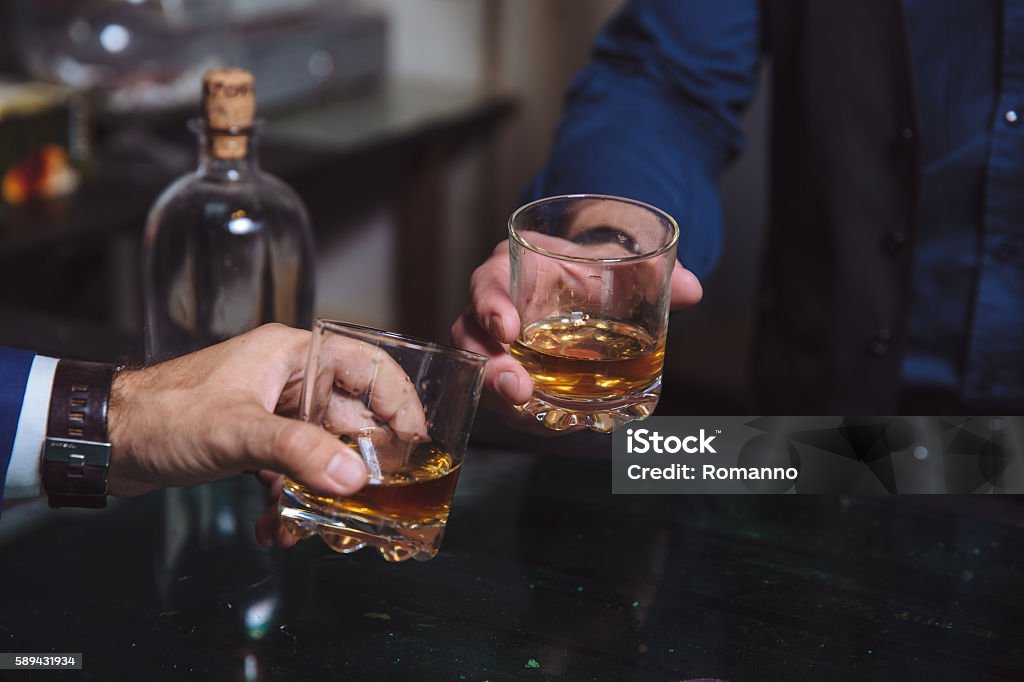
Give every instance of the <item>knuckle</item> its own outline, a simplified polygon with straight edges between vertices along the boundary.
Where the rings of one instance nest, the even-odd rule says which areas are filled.
[[[298,330],[283,324],[274,322],[263,326],[267,329],[268,335],[283,343],[289,340],[294,340],[303,334],[304,330]]]
[[[475,269],[470,278],[470,288],[475,291],[481,284],[481,280],[486,277],[485,265],[481,265]]]
[[[271,323],[266,323],[257,328],[252,332],[256,335],[267,336],[281,336],[288,328],[284,325],[277,322],[269,322]]]
[[[292,330],[288,327],[280,323],[274,322],[264,324],[249,331],[237,338],[243,339],[250,343],[255,344],[262,349],[265,346],[277,346],[284,342],[288,335]]]

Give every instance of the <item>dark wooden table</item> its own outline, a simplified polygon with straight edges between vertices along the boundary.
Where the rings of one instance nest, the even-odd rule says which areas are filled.
[[[5,652],[84,652],[84,680],[204,679],[231,680],[693,680],[1024,680],[1024,503],[1013,497],[864,498],[803,496],[758,497],[612,496],[607,460],[476,450],[468,455],[441,555],[427,563],[389,564],[367,550],[347,557],[330,552],[317,538],[273,554],[268,575],[250,588],[183,607],[161,598],[156,586],[162,534],[160,495],[126,501],[105,512],[53,512],[37,526],[0,545],[2,597],[0,641]],[[198,571],[187,580],[208,581],[216,576]],[[254,614],[263,616],[258,629],[245,626]]]

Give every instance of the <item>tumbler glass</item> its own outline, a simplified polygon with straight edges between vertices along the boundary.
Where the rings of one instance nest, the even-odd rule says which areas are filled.
[[[568,195],[542,199],[519,208],[509,220],[512,297],[521,320],[521,332],[509,351],[529,372],[535,386],[532,398],[518,409],[534,416],[549,429],[561,430],[580,425],[599,432],[609,432],[626,423],[651,415],[659,399],[669,311],[669,284],[676,257],[679,230],[673,218],[655,207],[630,199],[599,195]]]
[[[362,457],[368,472],[367,486],[346,498],[326,496],[286,477],[278,511],[286,527],[299,538],[318,533],[331,548],[345,554],[372,545],[387,561],[428,560],[439,551],[482,386],[486,358],[473,353],[383,331],[340,322],[316,320],[302,392],[300,417],[329,431]]]

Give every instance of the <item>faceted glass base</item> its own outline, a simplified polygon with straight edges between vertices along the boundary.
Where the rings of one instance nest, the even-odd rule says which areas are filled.
[[[578,426],[584,426],[591,430],[602,433],[609,433],[627,423],[644,419],[652,414],[660,398],[661,382],[660,378],[643,392],[618,401],[577,401],[553,397],[536,390],[529,401],[516,408],[533,416],[548,429],[559,431]]]
[[[279,512],[282,522],[289,532],[301,540],[318,533],[331,549],[340,553],[351,553],[368,546],[376,548],[384,559],[390,562],[398,562],[410,559],[426,561],[437,555],[444,535],[445,521],[430,524],[406,525],[391,519],[364,517],[347,511],[343,514],[336,513],[313,500],[307,500],[286,488],[282,491]]]

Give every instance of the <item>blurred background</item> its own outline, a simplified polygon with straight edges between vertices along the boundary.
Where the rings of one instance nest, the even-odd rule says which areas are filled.
[[[197,114],[201,74],[212,65],[229,64],[250,68],[256,76],[260,116],[268,121],[259,146],[262,166],[296,188],[310,210],[317,246],[317,314],[447,341],[449,326],[467,303],[469,274],[505,235],[507,215],[518,205],[522,188],[545,160],[569,81],[587,61],[592,40],[622,0],[75,0],[0,1],[0,169],[26,139],[50,138],[67,153],[43,160],[67,169],[50,188],[50,197],[0,203],[0,344],[34,348],[40,352],[114,361],[141,356],[140,240],[148,209],[167,183],[196,167],[196,148],[184,122]],[[705,285],[706,299],[697,309],[675,316],[669,339],[664,413],[744,413],[748,384],[748,354],[763,221],[765,121],[763,97],[747,114],[748,152],[723,180],[727,242],[724,261]]]

